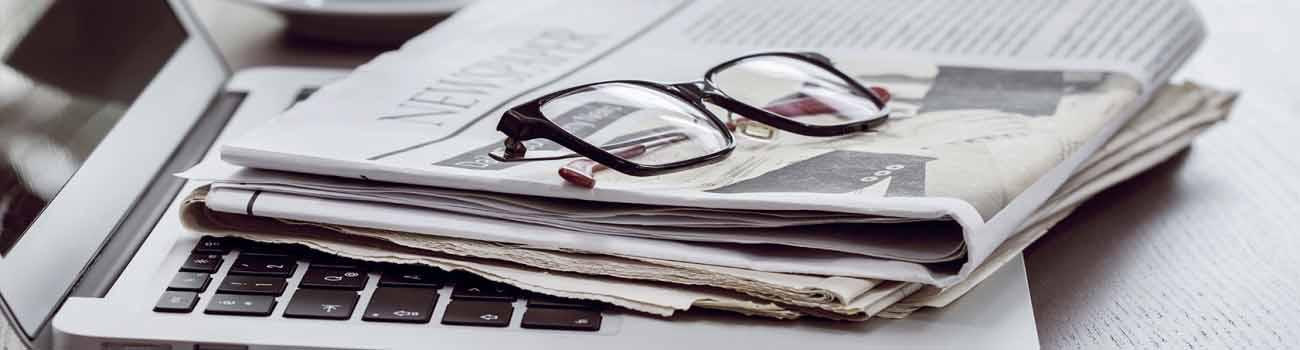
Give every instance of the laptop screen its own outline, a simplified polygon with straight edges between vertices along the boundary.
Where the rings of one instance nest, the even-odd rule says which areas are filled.
[[[28,227],[74,174],[187,37],[186,32],[165,1],[31,0],[0,0],[0,258],[8,253],[22,238]]]

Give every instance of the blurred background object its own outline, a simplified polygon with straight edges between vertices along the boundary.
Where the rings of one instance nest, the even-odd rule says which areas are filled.
[[[288,24],[287,30],[290,35],[310,39],[348,45],[394,47],[429,28],[472,0],[239,0],[245,3],[266,7],[284,16]]]
[[[31,223],[62,188],[126,111],[126,107],[139,95],[184,36],[179,23],[141,22],[120,14],[128,12],[156,18],[173,18],[163,11],[170,11],[166,6],[141,6],[105,1],[0,0],[0,9],[5,11],[5,21],[0,23],[0,258],[17,244]],[[150,38],[143,41],[134,41],[129,38]]]

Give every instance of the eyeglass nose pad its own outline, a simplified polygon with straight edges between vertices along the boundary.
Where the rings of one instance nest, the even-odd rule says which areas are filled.
[[[775,138],[779,131],[776,129],[764,124],[756,122],[730,112],[726,113],[728,117],[727,125],[732,131],[753,140],[763,142],[770,142]]]

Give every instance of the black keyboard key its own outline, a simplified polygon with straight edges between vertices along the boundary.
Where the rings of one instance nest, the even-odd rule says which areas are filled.
[[[205,236],[201,238],[193,249],[193,253],[221,254],[223,255],[227,253],[231,250],[232,244],[228,239],[209,236]]]
[[[300,282],[299,287],[306,288],[341,289],[356,291],[363,289],[368,281],[368,275],[364,270],[350,269],[344,269],[325,267],[320,267],[314,265],[310,266]]]
[[[439,296],[434,289],[414,288],[380,287],[375,290],[363,316],[363,321],[415,323],[429,323]]]
[[[441,323],[451,325],[461,325],[491,327],[505,327],[509,325],[513,310],[513,306],[507,302],[485,301],[453,300],[448,306]]]
[[[182,313],[188,313],[192,311],[196,305],[199,298],[197,293],[184,291],[167,291],[160,297],[153,310],[157,312]]]
[[[218,293],[267,295],[278,296],[282,294],[286,289],[287,283],[285,279],[279,277],[255,276],[229,275],[223,279],[217,290]]]
[[[455,287],[452,295],[454,299],[492,300],[505,301],[512,301],[516,299],[519,294],[519,290],[509,285],[488,281],[481,278],[469,278],[458,283]]]
[[[532,308],[528,308],[525,312],[521,321],[522,328],[591,331],[599,331],[602,319],[601,314],[597,311],[592,310],[576,309]]]
[[[296,261],[292,258],[285,256],[246,255],[242,254],[235,261],[230,271],[230,274],[239,275],[250,275],[282,277],[286,278],[292,275],[297,265]]]
[[[349,291],[327,290],[299,289],[294,294],[284,314],[285,317],[296,318],[328,319],[345,320],[349,318],[359,298],[357,293]]]
[[[439,270],[429,268],[407,267],[397,267],[383,272],[379,282],[379,286],[384,287],[407,287],[428,288],[439,289],[445,281],[447,277],[445,273]]]
[[[167,290],[174,291],[187,291],[200,293],[204,291],[211,280],[210,275],[206,273],[190,272],[179,272],[168,285]]]
[[[224,261],[221,255],[213,254],[191,254],[184,263],[180,271],[189,272],[216,273]]]
[[[277,303],[274,296],[256,295],[222,294],[214,294],[212,299],[208,304],[204,312],[208,314],[234,315],[247,316],[269,316],[274,309]]]
[[[593,309],[597,308],[597,304],[593,302],[571,299],[562,298],[538,294],[533,294],[528,297],[527,307],[557,308],[578,309]]]

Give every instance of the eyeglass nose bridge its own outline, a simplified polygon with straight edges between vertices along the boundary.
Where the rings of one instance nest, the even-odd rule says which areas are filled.
[[[688,82],[672,84],[667,86],[671,90],[681,93],[687,97],[697,101],[706,101],[718,91],[705,81],[691,81],[693,82]]]

